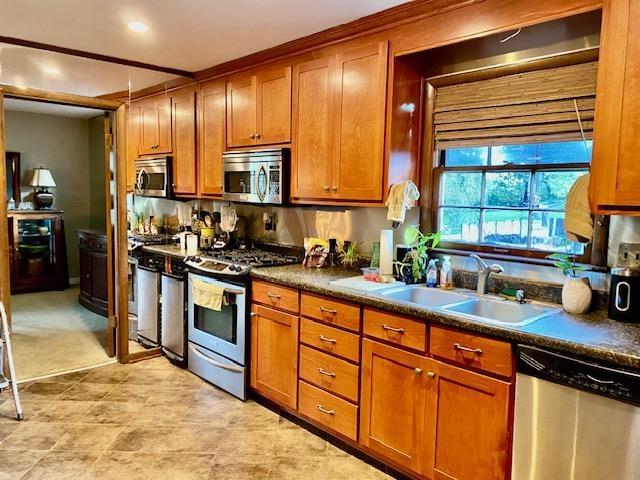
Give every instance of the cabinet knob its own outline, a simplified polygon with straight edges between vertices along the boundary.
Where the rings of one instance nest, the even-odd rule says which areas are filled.
[[[257,133],[256,135],[255,133],[255,138],[257,139],[261,138],[261,134]]]
[[[251,134],[250,137],[251,139],[255,139],[256,137],[256,135],[255,134]]]
[[[427,373],[427,376],[429,379],[433,379],[437,376],[436,375],[435,373],[430,371],[430,372]]]
[[[416,375],[421,375],[423,370],[420,368],[415,368],[414,371]]]
[[[329,186],[325,185],[324,187],[324,191],[327,192],[329,192],[330,188]]]
[[[338,191],[338,189],[335,185],[334,187],[333,185],[332,190],[334,193]]]

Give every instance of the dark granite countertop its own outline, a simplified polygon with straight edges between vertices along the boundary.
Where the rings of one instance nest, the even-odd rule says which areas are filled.
[[[257,268],[250,273],[254,278],[315,293],[326,295],[364,305],[423,319],[432,322],[477,332],[512,341],[537,346],[609,363],[632,369],[640,369],[640,324],[632,324],[617,322],[607,318],[606,312],[600,311],[584,315],[572,315],[562,311],[548,316],[522,327],[500,326],[472,320],[444,312],[431,310],[413,305],[383,298],[374,294],[360,292],[330,285],[330,281],[357,275],[357,272],[338,268],[329,268],[308,270],[298,265],[279,267]]]

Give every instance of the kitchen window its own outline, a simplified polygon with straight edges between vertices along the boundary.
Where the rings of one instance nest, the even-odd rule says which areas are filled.
[[[563,64],[558,59],[518,66],[516,73],[508,67],[427,78],[427,134],[426,143],[433,146],[434,160],[430,181],[432,188],[428,202],[433,213],[430,229],[441,231],[441,248],[542,259],[554,252],[573,254],[581,262],[603,262],[606,239],[606,220],[597,219],[593,243],[586,245],[567,240],[564,225],[566,197],[575,180],[590,170],[598,59],[591,57],[588,61]]]
[[[582,256],[585,252],[585,245],[567,240],[564,229],[564,208],[568,190],[578,177],[588,172],[591,155],[591,141],[571,141],[567,142],[535,143],[454,148],[441,151],[436,176],[438,185],[437,228],[442,234],[442,241],[463,247],[468,246],[492,247],[493,252],[518,254],[518,250],[538,252],[543,256],[551,252],[563,252]]]

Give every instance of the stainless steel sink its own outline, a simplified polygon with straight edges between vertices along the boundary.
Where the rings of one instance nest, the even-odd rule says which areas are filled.
[[[469,318],[491,323],[512,326],[523,326],[559,311],[559,308],[527,303],[523,304],[497,300],[480,299],[476,299],[471,301],[445,306],[443,310]]]
[[[459,293],[416,285],[413,285],[385,291],[380,293],[382,297],[398,301],[406,302],[428,307],[441,307],[469,300],[471,297]]]

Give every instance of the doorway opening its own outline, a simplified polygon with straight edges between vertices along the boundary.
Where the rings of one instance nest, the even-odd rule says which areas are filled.
[[[11,301],[12,339],[18,380],[22,382],[32,379],[115,362],[114,334],[108,312],[108,262],[112,261],[107,252],[108,199],[111,192],[105,125],[106,118],[104,110],[8,98],[4,101]]]

